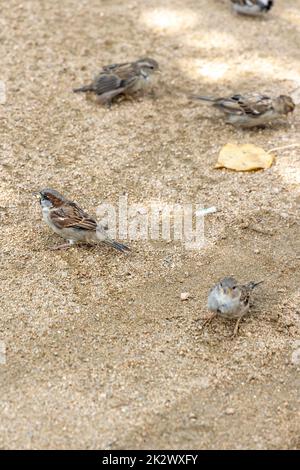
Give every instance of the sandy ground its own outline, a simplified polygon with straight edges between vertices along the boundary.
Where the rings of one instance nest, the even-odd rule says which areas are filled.
[[[289,93],[300,85],[300,0],[279,0],[267,19],[251,19],[234,16],[225,0],[120,1],[76,0],[2,1],[0,23],[1,80],[6,83],[7,99],[0,107],[1,157],[1,296],[0,339],[6,346],[6,365],[0,365],[1,394],[0,447],[6,449],[92,448],[111,449],[133,448],[228,449],[294,449],[300,447],[299,367],[292,363],[292,354],[299,345],[299,227],[297,219],[299,204],[299,147],[277,150],[276,163],[268,170],[245,174],[213,169],[220,147],[227,142],[255,143],[267,150],[299,143],[300,111],[296,109],[290,124],[243,132],[226,126],[214,111],[187,100],[187,93],[225,94],[255,90],[274,94]],[[206,246],[200,251],[187,250],[180,242],[129,241],[132,252],[128,257],[105,248],[73,248],[65,252],[52,252],[50,247],[61,241],[42,221],[39,205],[30,192],[47,186],[55,187],[77,201],[92,213],[101,201],[117,204],[119,196],[127,193],[130,203],[141,203],[147,207],[151,199],[169,203],[203,203],[205,207],[217,206],[218,212],[205,218]],[[72,92],[72,88],[87,82],[103,64],[135,59],[146,54],[158,60],[162,71],[154,92],[136,101],[123,101],[107,110]],[[221,276],[233,274],[242,281],[265,279],[265,283],[255,292],[253,314],[242,322],[239,337],[231,339],[233,323],[217,320],[202,332],[198,320],[206,317],[206,292]],[[190,292],[188,301],[180,301],[181,292]]]

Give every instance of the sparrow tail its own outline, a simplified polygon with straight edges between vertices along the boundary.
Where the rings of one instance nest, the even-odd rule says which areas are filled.
[[[216,98],[207,97],[205,96],[191,95],[190,94],[189,98],[195,100],[203,101],[208,102],[212,104],[214,104],[216,100],[214,99]]]
[[[271,0],[267,1],[263,0],[258,0],[257,5],[258,3],[258,6],[265,10],[270,10],[273,5],[273,1]]]
[[[248,286],[249,286],[250,289],[253,289],[257,286],[264,282],[265,281],[261,281],[257,282],[251,281]]]
[[[78,88],[73,89],[73,91],[74,93],[83,92],[93,91],[93,87],[91,85],[88,85]]]
[[[130,251],[130,248],[123,244],[115,241],[113,240],[107,240],[103,241],[108,245],[111,246],[117,250],[123,252]]]

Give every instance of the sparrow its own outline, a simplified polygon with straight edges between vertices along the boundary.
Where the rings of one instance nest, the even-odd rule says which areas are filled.
[[[269,11],[272,7],[275,1],[271,0],[231,0],[232,5],[234,10],[238,13],[246,15],[255,16],[260,15]]]
[[[203,327],[219,314],[222,318],[237,319],[234,330],[233,336],[236,336],[241,319],[248,313],[250,304],[249,303],[252,290],[264,281],[256,282],[252,281],[244,285],[239,284],[233,277],[226,277],[223,279],[210,289],[208,296],[207,309],[213,313],[205,320]]]
[[[226,98],[214,98],[203,96],[192,95],[191,98],[205,102],[218,109],[226,115],[226,123],[245,128],[267,125],[270,122],[274,121],[283,116],[285,116],[294,111],[296,105],[295,104],[290,96],[285,95],[281,95],[275,98],[271,98],[268,96],[254,93],[244,95],[236,94]]]
[[[130,96],[148,86],[151,82],[151,75],[159,69],[158,63],[153,59],[149,58],[143,58],[133,62],[115,64],[104,66],[100,72],[90,84],[82,87],[73,89],[74,93],[81,92],[91,92],[96,94],[98,101],[102,104],[106,104],[110,105],[114,98],[120,94]]]
[[[42,210],[43,219],[50,228],[56,233],[69,242],[55,247],[52,249],[65,249],[79,242],[89,244],[102,242],[122,252],[129,251],[127,246],[117,242],[108,236],[106,229],[79,207],[76,203],[69,200],[57,191],[53,189],[44,189],[33,194],[39,197]]]

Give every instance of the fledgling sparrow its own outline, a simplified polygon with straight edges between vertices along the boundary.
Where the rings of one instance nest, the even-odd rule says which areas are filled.
[[[115,97],[122,94],[125,95],[130,96],[143,89],[149,86],[151,82],[151,77],[154,72],[158,71],[159,67],[157,62],[153,59],[149,58],[143,58],[133,62],[115,64],[104,66],[100,72],[90,84],[73,90],[75,92],[91,92],[96,94],[98,101],[102,104],[110,104]]]
[[[229,97],[219,98],[213,98],[202,96],[192,95],[191,98],[211,105],[221,111],[226,115],[226,123],[228,123],[238,127],[248,128],[252,127],[263,126],[278,119],[283,116],[287,116],[289,113],[293,112],[295,108],[295,104],[290,96],[285,95],[281,95],[275,98],[271,98],[268,96],[254,93],[243,95],[237,94]]]
[[[253,282],[243,285],[238,284],[236,280],[232,277],[226,277],[209,290],[207,306],[212,313],[203,324],[203,326],[210,322],[215,317],[219,315],[224,318],[233,319],[237,319],[233,335],[235,336],[238,331],[240,320],[249,312],[249,303],[252,290],[264,281],[257,282]]]
[[[257,16],[267,12],[271,9],[275,1],[271,0],[231,0],[231,1],[234,11],[241,14],[253,16]]]
[[[52,189],[45,189],[34,194],[39,197],[42,210],[43,218],[47,225],[56,233],[69,242],[52,249],[65,249],[76,243],[83,243],[90,244],[102,242],[122,252],[130,250],[126,245],[117,242],[109,237],[104,227],[97,223],[95,219],[91,217],[75,203],[66,198],[57,191]]]

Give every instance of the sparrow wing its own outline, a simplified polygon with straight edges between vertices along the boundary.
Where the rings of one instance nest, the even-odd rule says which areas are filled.
[[[231,3],[238,5],[245,6],[245,7],[247,6],[249,7],[257,5],[262,8],[267,6],[269,0],[231,0]]]
[[[244,285],[246,286],[240,286],[239,285],[241,294],[240,297],[240,302],[245,306],[247,306],[249,303],[250,297],[250,293],[252,289],[249,288],[248,285]]]
[[[103,72],[113,74],[123,81],[129,80],[133,77],[137,76],[141,73],[137,66],[135,62],[132,63],[131,63],[114,64],[103,69]]]
[[[105,73],[101,73],[96,79],[94,83],[94,90],[96,94],[101,95],[108,92],[122,88],[122,81],[117,75],[113,74]]]
[[[231,0],[232,3],[237,4],[243,6],[252,6],[255,2],[255,0]]]
[[[103,65],[102,72],[114,72],[121,69],[125,69],[131,66],[132,64],[128,62],[129,63],[117,63],[104,66]]]
[[[236,102],[243,114],[248,114],[253,116],[257,116],[263,114],[269,110],[272,106],[272,100],[268,96],[257,94],[253,94],[245,96],[239,95],[235,95],[230,98]]]
[[[124,89],[132,86],[139,78],[139,76],[135,70],[131,67],[123,67],[119,69],[115,68],[113,73],[109,73],[109,71],[101,73],[96,79],[94,84],[94,88],[95,92],[99,95],[120,89]]]
[[[138,75],[138,71],[137,70],[133,65],[134,64],[124,64],[124,65],[114,70],[114,72],[121,80],[125,81],[129,80],[133,77]]]
[[[218,109],[219,108],[226,113],[239,115],[244,113],[244,112],[241,106],[241,96],[239,95],[234,95],[234,96],[227,98],[222,98],[215,100],[215,105]]]
[[[272,101],[270,97],[266,96],[260,95],[258,99],[251,104],[252,113],[255,114],[259,114],[259,115],[263,114],[273,108]]]
[[[51,221],[56,227],[60,229],[71,228],[85,230],[90,230],[95,231],[97,227],[97,222],[85,212],[76,204],[71,202],[62,207],[55,209],[51,210],[49,216]]]

